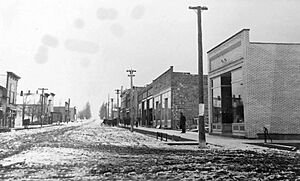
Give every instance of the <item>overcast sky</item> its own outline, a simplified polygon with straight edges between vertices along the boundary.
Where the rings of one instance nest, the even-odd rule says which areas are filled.
[[[176,0],[0,0],[0,76],[7,71],[12,71],[21,77],[19,83],[18,92],[30,90],[34,92],[38,88],[44,87],[56,94],[55,105],[63,105],[66,100],[71,98],[71,106],[77,106],[80,110],[89,100],[91,104],[93,117],[97,116],[100,105],[107,100],[109,93],[111,97],[116,97],[114,90],[121,87],[129,88],[130,82],[126,70],[132,68],[137,70],[133,85],[143,86],[149,83],[173,65],[176,71],[197,73],[197,23],[196,14],[193,10],[189,10],[187,6],[202,5],[207,6],[209,10],[202,13],[204,63],[204,73],[207,73],[206,52],[232,35],[244,28],[250,28],[250,41],[269,42],[300,42],[300,1],[296,0]]]

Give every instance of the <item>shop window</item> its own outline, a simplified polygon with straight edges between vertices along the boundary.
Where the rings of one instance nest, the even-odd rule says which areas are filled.
[[[231,76],[231,72],[227,72],[216,78],[212,79],[212,86],[213,84],[212,91],[212,96],[213,102],[212,106],[213,118],[213,123],[231,123],[233,122],[232,109],[232,103]]]
[[[244,121],[244,110],[243,101],[240,95],[237,97],[233,96],[233,115],[234,123],[243,123]]]
[[[219,87],[220,88],[216,88],[212,90],[213,103],[212,107],[213,107],[212,113],[213,111],[213,123],[221,123],[221,117],[222,113],[221,106],[221,88]]]
[[[233,115],[234,123],[243,123],[244,121],[244,115],[243,96],[243,90],[242,73],[242,69],[238,69],[232,72],[233,79],[232,82],[232,99]]]
[[[165,112],[164,110],[165,116],[164,114],[165,120],[168,120],[169,119],[168,114],[169,111],[167,110],[169,109],[168,106],[168,98],[165,98],[164,103],[165,106],[164,107]]]
[[[155,115],[156,120],[160,120],[160,106],[159,101],[156,101],[155,106],[155,114],[156,116]]]

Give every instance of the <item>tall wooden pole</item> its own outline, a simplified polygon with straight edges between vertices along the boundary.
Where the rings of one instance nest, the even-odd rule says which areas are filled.
[[[108,97],[107,108],[107,120],[109,120],[109,104],[110,100],[109,99],[109,95],[108,93]]]
[[[113,98],[111,98],[111,115],[112,121],[114,118],[113,105]]]
[[[203,86],[203,58],[202,39],[202,35],[201,16],[201,11],[204,10],[208,10],[208,8],[206,7],[197,6],[195,7],[189,7],[189,9],[191,9],[196,10],[197,14],[198,26],[198,65],[199,87],[199,101],[198,99],[199,104],[199,108],[198,127],[198,131],[199,135],[198,137],[199,143],[199,147],[205,147],[206,145],[205,133],[204,118],[204,109],[204,105]]]
[[[137,71],[135,70],[131,69],[126,71],[130,73],[129,74],[128,76],[130,77],[131,85],[130,98],[131,96],[130,101],[131,102],[130,109],[130,115],[132,116],[130,116],[131,132],[133,132],[133,123],[134,125],[133,120],[134,115],[133,108],[133,101],[134,103],[133,98],[133,77],[135,76],[134,73],[135,72]]]
[[[44,117],[44,91],[49,89],[45,88],[38,88],[38,90],[42,90],[41,99],[41,124],[40,122],[41,126],[42,128]]]
[[[117,112],[118,110],[117,115],[118,113],[117,121],[117,125],[119,125],[120,119],[120,111],[119,102],[119,98],[120,90],[118,89],[114,90],[116,91],[117,99]]]

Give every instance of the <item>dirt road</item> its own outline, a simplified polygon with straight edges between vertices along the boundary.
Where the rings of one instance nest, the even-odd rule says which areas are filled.
[[[285,152],[266,152],[260,153],[252,151],[232,150],[228,150],[213,148],[202,149],[192,146],[169,146],[153,138],[126,130],[121,128],[101,126],[98,121],[88,121],[83,123],[79,123],[32,130],[24,130],[8,133],[1,133],[0,136],[0,179],[11,180],[109,180],[117,179],[134,180],[180,180],[184,179],[211,180],[294,180],[300,180],[300,162],[296,154]]]

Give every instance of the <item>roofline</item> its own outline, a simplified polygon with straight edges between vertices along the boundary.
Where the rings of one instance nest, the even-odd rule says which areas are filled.
[[[219,47],[223,44],[230,40],[231,39],[238,34],[244,31],[248,31],[251,29],[247,29],[245,28],[241,30],[228,38],[222,42],[220,43],[216,46],[208,51],[206,52],[209,53]]]
[[[250,44],[270,44],[285,45],[300,45],[300,43],[292,43],[278,42],[250,42]]]
[[[7,71],[8,74],[12,74],[14,76],[18,79],[22,78],[20,77],[14,73],[9,71]]]
[[[156,78],[153,80],[151,84],[155,81],[162,77],[164,75],[171,70],[172,70],[173,73],[173,68],[175,67],[171,66],[170,67],[170,68],[161,74]]]
[[[175,73],[187,75],[197,76],[200,74],[196,73],[184,72],[172,72]],[[209,74],[204,74],[203,72],[203,76],[207,75]]]
[[[4,89],[7,90],[7,88],[0,85],[0,89]]]

